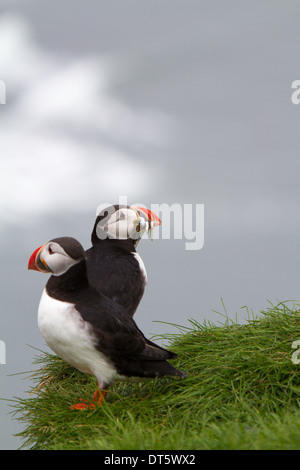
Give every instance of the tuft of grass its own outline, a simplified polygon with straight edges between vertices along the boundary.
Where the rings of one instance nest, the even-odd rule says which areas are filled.
[[[19,434],[24,439],[24,448],[37,449],[176,450],[221,449],[300,449],[300,365],[292,362],[292,343],[300,338],[300,313],[295,307],[289,308],[287,303],[281,303],[263,312],[257,317],[249,318],[245,326],[226,319],[222,326],[209,323],[200,324],[195,320],[190,320],[190,328],[180,327],[177,334],[164,336],[170,343],[170,348],[180,356],[172,363],[189,374],[186,379],[165,378],[138,384],[124,383],[115,384],[111,389],[104,404],[92,410],[77,411],[68,409],[81,398],[90,400],[96,386],[96,380],[92,377],[79,372],[54,355],[43,353],[36,358],[39,368],[32,377],[36,385],[31,389],[29,398],[16,400],[12,405],[17,418],[24,423],[24,430]]]

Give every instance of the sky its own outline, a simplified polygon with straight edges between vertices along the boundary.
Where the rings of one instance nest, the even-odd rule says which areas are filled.
[[[300,78],[298,56],[300,7],[298,2],[255,0],[246,4],[238,1],[154,0],[113,0],[109,2],[16,0],[0,2],[0,78],[6,85],[6,104],[0,104],[0,219],[0,233],[2,249],[0,339],[6,346],[6,364],[0,364],[0,397],[7,399],[24,396],[32,384],[25,375],[11,375],[33,370],[34,347],[47,350],[36,324],[38,303],[48,276],[26,271],[28,260],[33,250],[52,238],[65,235],[77,238],[87,250],[90,246],[90,237],[98,205],[115,203],[126,196],[129,204],[179,206],[192,208],[194,230],[197,205],[204,205],[204,226],[197,227],[204,235],[204,246],[197,250],[186,250],[186,239],[175,239],[172,223],[170,239],[163,239],[161,230],[153,241],[144,238],[137,247],[148,272],[148,287],[134,319],[147,336],[177,331],[173,326],[158,322],[176,323],[187,326],[190,318],[223,322],[224,305],[229,317],[243,324],[247,317],[247,308],[255,314],[280,301],[299,301],[299,181],[300,159],[299,106],[292,103],[292,82]],[[10,416],[8,403],[0,400],[0,448],[18,448],[21,440],[11,436],[23,428]]]

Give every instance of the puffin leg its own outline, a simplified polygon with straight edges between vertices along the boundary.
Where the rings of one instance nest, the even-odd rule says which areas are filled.
[[[70,409],[75,410],[93,409],[97,406],[101,406],[107,394],[107,390],[101,390],[97,388],[92,398],[92,402],[90,403],[89,403],[81,398],[81,402],[71,406]],[[99,384],[98,382],[98,386],[99,388]]]
[[[95,404],[101,405],[105,399],[108,392],[106,391],[108,390],[100,390],[98,387],[95,392],[92,399],[97,403]]]

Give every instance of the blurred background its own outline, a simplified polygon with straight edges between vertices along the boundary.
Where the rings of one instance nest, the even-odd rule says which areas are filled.
[[[242,323],[246,321],[246,306],[256,314],[274,302],[299,299],[299,233],[300,107],[291,103],[292,82],[300,78],[299,51],[299,2],[272,0],[235,1],[159,0],[117,0],[90,2],[75,0],[40,2],[36,0],[2,1],[0,5],[0,79],[6,83],[6,104],[0,104],[1,206],[1,293],[0,338],[6,345],[6,364],[0,368],[0,410],[0,448],[17,449],[22,441],[12,435],[22,430],[22,424],[12,418],[8,400],[23,396],[32,384],[24,372],[33,370],[34,347],[47,351],[37,326],[38,303],[48,276],[26,271],[28,260],[33,250],[55,236],[74,236],[88,249],[97,207],[101,204],[118,202],[120,196],[127,196],[129,204],[205,204],[205,240],[202,250],[186,251],[185,240],[142,240],[137,248],[148,271],[148,286],[135,318],[146,335],[176,332],[176,328],[156,321],[189,325],[188,319],[223,321],[224,303],[228,316]]]

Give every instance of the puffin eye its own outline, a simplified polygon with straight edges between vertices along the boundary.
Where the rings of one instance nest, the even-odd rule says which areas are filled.
[[[49,245],[49,250],[48,250],[50,255],[54,253],[51,247]]]
[[[124,213],[122,212],[120,212],[119,219],[120,220],[124,220],[126,217]]]

